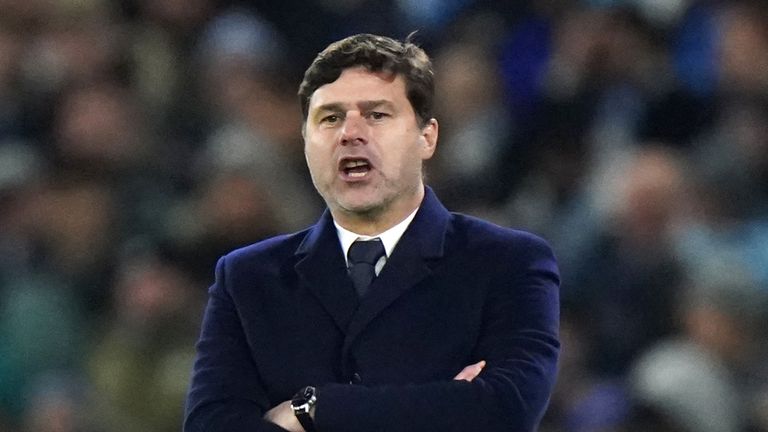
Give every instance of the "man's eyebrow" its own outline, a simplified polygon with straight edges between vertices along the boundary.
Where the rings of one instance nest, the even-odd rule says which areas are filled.
[[[366,111],[376,108],[383,107],[390,109],[394,109],[394,104],[388,100],[383,99],[379,100],[363,101],[358,103],[359,107]]]
[[[339,112],[344,111],[344,108],[342,104],[334,102],[335,103],[330,103],[321,105],[317,107],[316,107],[315,111],[318,112],[324,111],[325,112]]]
[[[394,109],[394,105],[391,101],[384,99],[379,100],[368,100],[356,102],[356,105],[363,111],[368,111],[375,108],[381,107],[385,107],[389,109]],[[342,112],[347,110],[346,105],[338,102],[333,102],[321,105],[320,105],[315,108],[315,112]]]

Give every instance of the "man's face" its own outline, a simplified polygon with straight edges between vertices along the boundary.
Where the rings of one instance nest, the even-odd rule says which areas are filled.
[[[403,77],[381,72],[373,72],[361,67],[345,69],[336,81],[319,87],[310,98],[306,123],[304,130],[305,154],[314,185],[336,217],[396,218],[405,216],[418,206],[423,195],[422,162],[433,155],[437,139],[437,123],[433,118],[422,128],[406,95],[406,86]]]

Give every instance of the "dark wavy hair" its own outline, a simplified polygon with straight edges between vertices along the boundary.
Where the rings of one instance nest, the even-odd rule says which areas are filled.
[[[361,66],[375,72],[382,71],[402,76],[405,80],[407,97],[415,112],[420,125],[424,126],[433,116],[434,84],[434,74],[431,61],[423,49],[411,42],[413,33],[402,42],[388,37],[369,34],[357,34],[338,41],[331,44],[318,55],[306,71],[298,92],[303,116],[305,122],[308,115],[309,101],[313,93],[321,86],[336,81],[344,69]]]

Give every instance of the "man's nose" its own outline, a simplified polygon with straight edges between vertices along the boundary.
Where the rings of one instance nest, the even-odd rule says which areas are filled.
[[[366,126],[365,119],[358,113],[348,113],[344,121],[341,137],[341,145],[352,145],[365,144],[367,143]]]

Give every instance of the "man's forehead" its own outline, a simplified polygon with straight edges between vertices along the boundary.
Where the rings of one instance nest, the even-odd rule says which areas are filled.
[[[387,70],[373,70],[365,66],[351,66],[353,67],[344,68],[335,82],[345,76],[371,76],[384,81],[391,82],[395,81],[398,78],[403,78],[400,74]]]
[[[383,71],[371,71],[363,67],[357,67],[344,70],[336,80],[318,87],[310,98],[310,107],[316,108],[320,106],[334,103],[341,104],[348,104],[367,103],[387,101],[394,104],[400,98],[407,98],[404,79],[399,75]]]

